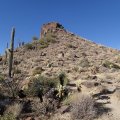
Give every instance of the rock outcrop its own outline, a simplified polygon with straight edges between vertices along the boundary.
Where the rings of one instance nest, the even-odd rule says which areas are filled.
[[[43,25],[41,29],[40,38],[42,38],[47,34],[45,33],[52,32],[53,32],[57,29],[64,29],[64,28],[60,23],[56,22],[49,22],[51,23],[43,24]]]

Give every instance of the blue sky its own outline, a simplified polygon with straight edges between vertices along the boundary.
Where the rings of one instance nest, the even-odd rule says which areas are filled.
[[[40,35],[40,28],[42,24],[52,21],[57,21],[61,23],[68,30],[78,35],[93,41],[97,43],[103,44],[103,45],[115,48],[120,49],[120,0],[0,0],[0,53],[3,53],[7,43],[8,42],[10,41],[10,36],[12,25],[16,28],[15,44],[17,45],[19,41],[23,41],[27,42],[31,41],[32,37],[35,36],[39,37]]]

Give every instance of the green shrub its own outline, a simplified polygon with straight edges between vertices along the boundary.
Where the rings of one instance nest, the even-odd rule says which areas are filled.
[[[43,38],[39,40],[40,45],[39,48],[42,49],[48,47],[49,43],[44,40],[46,39]]]
[[[56,37],[55,35],[51,33],[47,33],[44,39],[46,40],[44,41],[47,41],[49,43],[56,43],[56,39],[55,41]]]
[[[33,36],[32,39],[34,41],[38,40],[39,39],[35,36]]]
[[[41,45],[40,44],[39,49],[42,49],[47,48],[49,44],[47,43]]]
[[[39,78],[35,78],[31,80],[28,86],[28,89],[24,91],[30,96],[35,96],[39,93],[37,92],[43,91],[41,92],[46,93],[50,88],[54,88],[57,87],[58,83],[59,85],[59,82],[57,78],[49,78],[42,76],[37,77]]]
[[[116,64],[109,61],[105,61],[102,65],[107,68],[109,68],[112,69],[110,68],[120,69],[120,66]]]
[[[33,44],[29,43],[27,43],[26,45],[25,43],[25,48],[28,50],[34,49],[34,48]]]
[[[50,43],[56,43],[56,39],[55,41],[56,37],[56,36],[51,33],[47,33],[45,37],[39,40],[40,46],[39,48],[42,49],[48,47]]]

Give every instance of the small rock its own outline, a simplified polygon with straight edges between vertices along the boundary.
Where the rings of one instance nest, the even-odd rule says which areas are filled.
[[[46,56],[46,53],[42,52],[41,55],[42,56]]]

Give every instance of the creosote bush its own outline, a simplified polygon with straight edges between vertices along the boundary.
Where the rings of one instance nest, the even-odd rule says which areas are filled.
[[[75,94],[77,95],[73,97],[75,97],[73,103],[71,104],[72,106],[71,113],[72,115],[71,116],[73,120],[92,120],[96,117],[97,111],[96,113],[95,102],[91,97],[85,95]]]

